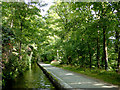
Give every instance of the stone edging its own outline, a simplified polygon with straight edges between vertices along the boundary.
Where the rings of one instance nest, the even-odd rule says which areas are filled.
[[[65,82],[62,82],[58,79],[60,78],[58,78],[53,74],[49,72],[43,67],[38,63],[37,63],[39,67],[40,67],[44,74],[45,74],[55,87],[56,89],[57,90],[69,90],[65,87],[67,86],[63,83]],[[72,87],[67,87],[70,89]]]

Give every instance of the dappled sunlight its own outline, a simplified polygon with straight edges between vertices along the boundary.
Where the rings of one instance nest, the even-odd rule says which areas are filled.
[[[114,85],[109,86],[105,85],[107,86],[101,86],[104,88],[117,88],[119,86],[112,86]]]
[[[94,82],[76,82],[74,83],[69,83],[72,84],[92,84]]]
[[[48,69],[55,70],[59,68],[53,67],[48,67]]]
[[[97,84],[92,84],[97,86],[101,85],[105,85],[102,83],[95,83]]]
[[[45,66],[48,67],[52,65],[48,64],[39,64],[42,66]]]
[[[69,83],[72,84],[83,84],[80,82],[76,82],[74,83]]]
[[[69,75],[67,76],[71,75],[75,75],[72,73],[68,73],[64,75]]]
[[[100,86],[102,88],[117,88],[119,86],[109,85],[105,85],[105,83],[101,83],[93,82],[73,82],[69,84],[76,85],[94,85],[95,87],[93,88],[96,88],[96,86]],[[93,84],[94,83],[96,84]]]

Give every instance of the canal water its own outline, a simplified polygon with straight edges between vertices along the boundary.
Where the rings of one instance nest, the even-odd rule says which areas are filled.
[[[23,72],[25,73],[21,76],[17,78],[16,79],[14,83],[12,84],[12,88],[33,88],[48,89],[55,89],[55,88],[49,80],[42,71],[39,66],[35,63],[36,64],[32,64],[31,69],[27,70],[29,71]]]

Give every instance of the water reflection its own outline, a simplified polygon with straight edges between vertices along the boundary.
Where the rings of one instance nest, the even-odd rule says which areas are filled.
[[[15,82],[12,86],[12,88],[54,88],[54,87],[48,79],[43,73],[37,64],[32,64],[31,70],[26,71],[23,76],[18,77]]]

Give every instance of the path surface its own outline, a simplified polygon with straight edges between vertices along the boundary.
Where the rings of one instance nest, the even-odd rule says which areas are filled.
[[[104,90],[102,89],[108,90],[106,89],[113,90],[119,90],[117,86],[108,84],[98,80],[91,78],[88,77],[83,75],[72,72],[73,71],[64,70],[60,68],[49,65],[51,64],[46,64],[39,62],[38,64],[43,67],[46,71],[50,73],[62,83],[60,84],[63,84],[65,88],[92,88],[99,89],[97,88]]]

